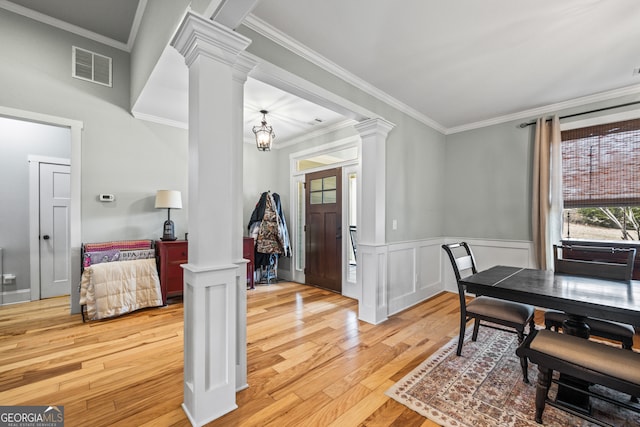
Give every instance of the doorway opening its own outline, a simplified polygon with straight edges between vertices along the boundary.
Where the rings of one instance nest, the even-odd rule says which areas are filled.
[[[67,129],[67,143],[70,148],[70,162],[71,166],[69,178],[70,184],[70,198],[68,214],[70,223],[69,232],[69,238],[67,246],[70,256],[70,264],[67,268],[70,272],[71,282],[67,293],[71,293],[71,313],[80,313],[79,292],[73,292],[73,283],[79,283],[80,279],[81,214],[81,147],[83,123],[80,121],[0,106],[0,117],[6,118],[17,123],[29,123],[33,125],[42,125],[42,129],[50,128]],[[19,300],[10,300],[6,297],[1,303],[18,302],[40,299],[40,267],[38,218],[39,212],[29,208],[29,213],[25,216],[28,223],[28,246],[26,250],[28,262],[27,273],[23,277],[28,277],[29,284],[21,284],[19,288],[25,291],[18,294]],[[29,201],[29,206],[36,206],[33,201]],[[24,194],[30,193],[26,188]],[[7,265],[5,256],[5,271]],[[10,253],[4,252],[7,257]]]
[[[312,185],[307,177],[333,169],[341,169],[341,173],[337,177],[335,196],[340,201],[333,206],[339,206],[340,219],[339,228],[333,230],[333,242],[338,245],[330,249],[337,257],[333,264],[339,269],[337,279],[339,286],[335,288],[321,284],[319,286],[330,289],[352,298],[358,298],[356,265],[357,261],[357,240],[353,241],[351,228],[357,227],[357,178],[359,171],[360,137],[352,137],[319,147],[291,154],[291,210],[292,214],[293,280],[300,283],[311,283],[315,280],[312,273],[311,282],[306,278],[305,269],[309,268],[308,261],[314,262],[314,254],[307,254],[309,250],[317,251],[318,238],[313,239],[307,218],[305,199],[313,196],[316,203],[315,208],[323,205],[320,201],[331,200],[334,184],[331,179],[317,181]],[[342,190],[337,192],[338,187]]]

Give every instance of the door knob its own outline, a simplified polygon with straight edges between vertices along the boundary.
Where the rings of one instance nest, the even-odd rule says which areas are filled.
[[[43,238],[45,240],[49,240],[50,238],[50,236],[48,235],[44,235]]]

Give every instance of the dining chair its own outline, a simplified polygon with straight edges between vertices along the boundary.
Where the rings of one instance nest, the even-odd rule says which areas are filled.
[[[620,248],[585,246],[554,245],[554,274],[567,274],[602,278],[627,282],[631,280],[633,271],[636,252],[636,248]],[[632,349],[635,330],[632,325],[596,318],[587,318],[585,322],[590,327],[590,335],[610,339],[621,343],[622,347],[626,349]],[[568,317],[565,313],[549,309],[545,314],[545,328],[558,330],[563,327],[563,323]],[[597,261],[592,261],[564,258],[565,253],[569,253],[573,251],[578,252],[582,255],[586,254]],[[620,254],[614,263],[605,261],[603,256],[598,257],[598,254]]]
[[[465,286],[461,284],[462,274],[468,275],[477,273],[475,258],[469,245],[465,242],[449,244],[443,244],[442,247],[450,259],[457,284],[460,303],[460,329],[456,354],[460,357],[464,340],[466,325],[470,320],[474,319],[474,327],[471,340],[476,341],[481,321],[483,326],[517,333],[519,344],[523,342],[525,334],[524,330],[528,323],[530,332],[534,330],[535,326],[533,318],[534,314],[534,306],[483,296],[478,296],[467,302]],[[528,363],[526,357],[520,357],[523,374],[523,381],[528,384]],[[497,327],[491,324],[497,324],[504,327]]]

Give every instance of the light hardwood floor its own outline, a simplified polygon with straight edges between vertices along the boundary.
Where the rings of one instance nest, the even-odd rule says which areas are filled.
[[[357,320],[357,301],[310,286],[280,282],[248,291],[248,388],[237,394],[238,409],[209,424],[213,426],[432,426],[436,425],[384,395],[387,389],[457,334],[459,313],[457,295],[444,293],[392,317],[381,325],[375,326]],[[181,408],[183,389],[183,307],[181,301],[161,308],[140,311],[110,320],[82,323],[79,315],[68,315],[69,298],[62,297],[10,306],[0,307],[0,405],[64,405],[66,426],[190,426]]]

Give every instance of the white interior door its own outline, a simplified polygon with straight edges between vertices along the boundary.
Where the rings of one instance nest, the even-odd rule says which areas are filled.
[[[40,286],[40,298],[46,298],[69,294],[71,285],[70,256],[70,166],[57,164],[41,163],[40,168]]]

